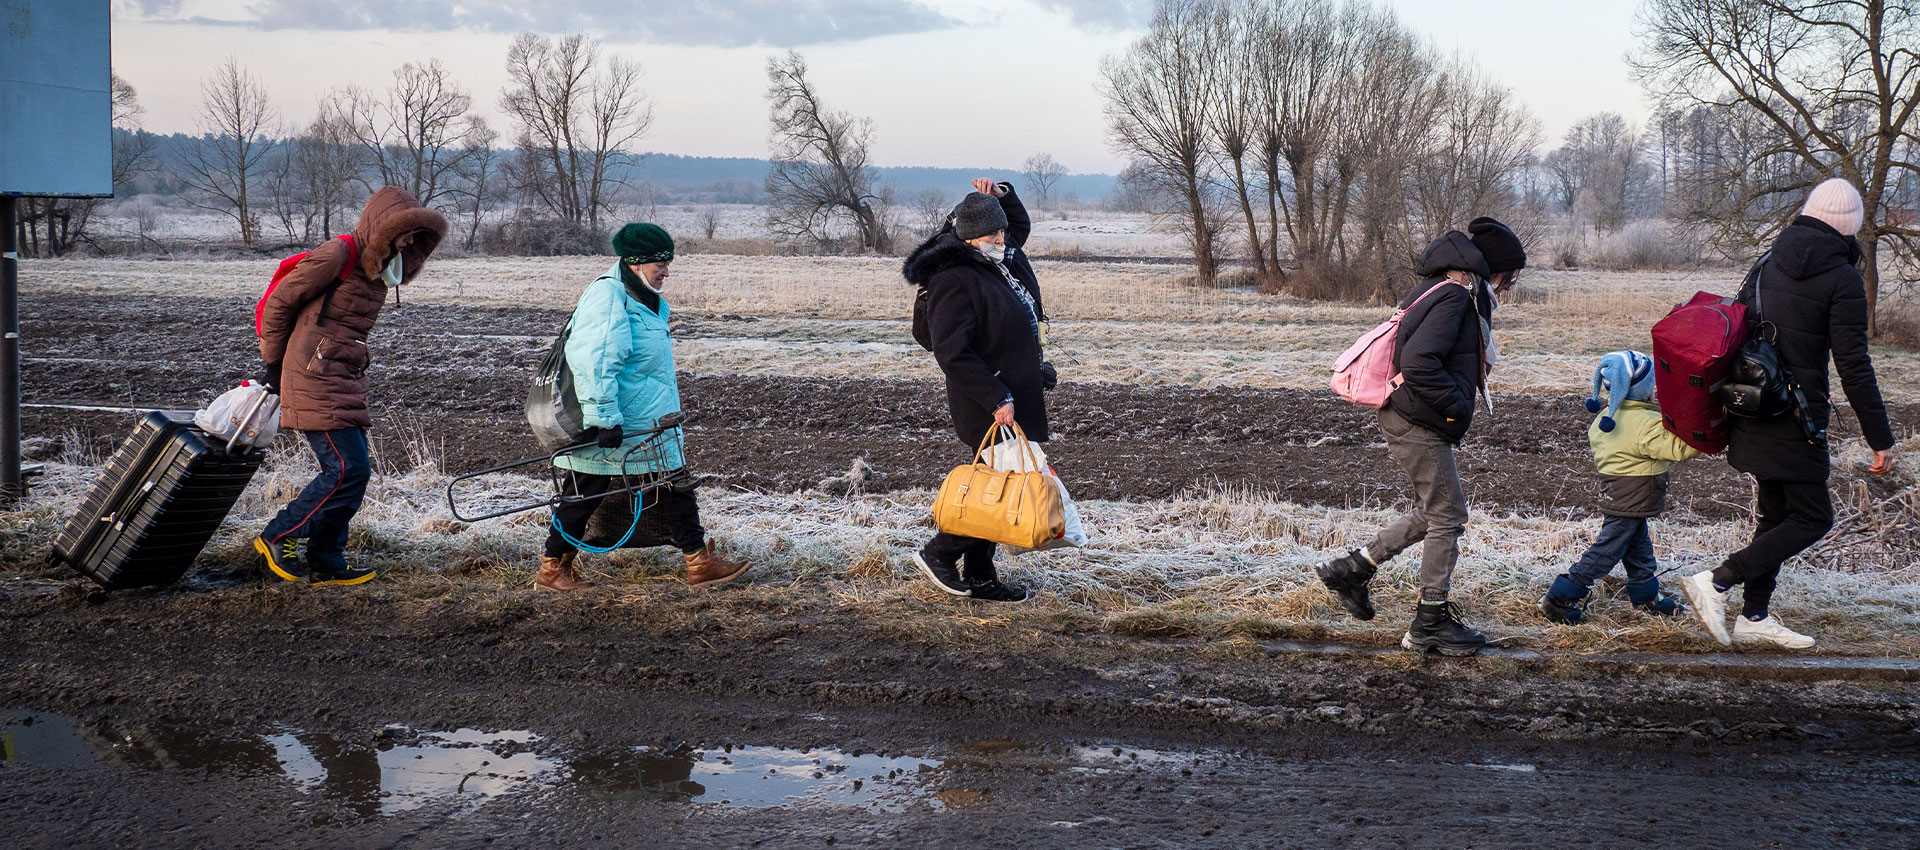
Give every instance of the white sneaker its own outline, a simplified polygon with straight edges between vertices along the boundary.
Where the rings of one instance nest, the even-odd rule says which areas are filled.
[[[1785,626],[1772,614],[1759,621],[1753,621],[1742,615],[1735,619],[1732,633],[1733,641],[1744,644],[1768,643],[1789,649],[1810,649],[1816,644],[1815,638],[1796,632]]]
[[[1711,571],[1702,571],[1682,579],[1680,585],[1695,615],[1715,640],[1724,646],[1732,643],[1727,627],[1725,593],[1714,588]]]

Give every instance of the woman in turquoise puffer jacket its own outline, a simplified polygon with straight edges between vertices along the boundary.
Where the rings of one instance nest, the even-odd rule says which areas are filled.
[[[669,478],[686,465],[679,440],[669,438],[660,453],[628,452],[651,435],[662,418],[681,410],[669,328],[670,308],[661,296],[675,252],[671,237],[656,224],[628,224],[613,237],[612,246],[619,260],[585,289],[575,309],[565,350],[585,424],[597,445],[557,458],[555,464],[566,471],[562,490],[571,496],[597,497],[616,487],[622,476],[655,475]],[[748,564],[719,558],[700,523],[692,487],[669,483],[649,491],[642,507],[663,521],[686,560],[689,586],[724,584],[745,572]],[[554,519],[535,584],[540,588],[563,591],[592,586],[578,577],[573,565],[579,549],[567,538],[580,539],[601,499],[591,498],[555,506]]]

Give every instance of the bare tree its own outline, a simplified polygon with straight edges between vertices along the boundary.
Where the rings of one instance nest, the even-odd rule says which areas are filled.
[[[954,203],[947,193],[932,187],[927,187],[914,194],[910,200],[910,205],[916,230],[923,238],[933,235],[942,229]]]
[[[1059,180],[1068,173],[1066,168],[1049,153],[1041,152],[1028,157],[1022,167],[1022,175],[1027,187],[1034,197],[1035,206],[1042,206],[1053,201],[1053,191]]]
[[[355,161],[353,148],[356,138],[351,127],[339,115],[323,111],[304,132],[293,140],[292,147],[300,179],[312,213],[309,221],[318,226],[318,231],[305,234],[309,242],[335,234],[337,221],[343,224],[352,221],[353,207],[364,200],[365,194],[355,192],[353,187],[363,179]]]
[[[466,158],[478,150],[469,141],[487,130],[483,117],[471,113],[472,97],[451,78],[437,58],[422,65],[407,63],[394,71],[394,81],[386,91],[378,93],[351,86],[333,93],[328,106],[339,118],[366,162],[368,175],[362,180],[367,186],[390,185],[404,188],[427,206],[454,192]]]
[[[260,236],[260,221],[251,194],[274,147],[280,121],[263,84],[230,56],[202,85],[200,126],[205,138],[188,143],[180,156],[180,177],[191,191],[185,196],[189,204],[230,216],[238,225],[243,244],[251,248]]]
[[[1373,297],[1391,299],[1397,291],[1396,283],[1411,280],[1414,255],[1426,239],[1464,220],[1462,208],[1475,209],[1489,188],[1479,184],[1482,174],[1474,146],[1508,127],[1480,127],[1483,116],[1474,99],[1480,90],[1470,69],[1444,66],[1416,36],[1386,17],[1347,18],[1360,27],[1358,53],[1368,60],[1349,70],[1349,84],[1340,87],[1344,113],[1331,142],[1336,195],[1354,194],[1347,207],[1328,221],[1340,250],[1337,264],[1324,255],[1318,272],[1344,285],[1348,297],[1365,291]],[[1350,218],[1357,218],[1359,249],[1348,252],[1345,239]],[[1334,275],[1334,265],[1349,273]]]
[[[771,164],[765,186],[771,202],[770,225],[782,237],[807,239],[823,246],[833,242],[837,228],[850,224],[861,249],[882,252],[891,251],[891,236],[876,208],[880,201],[869,160],[873,131],[872,120],[829,109],[810,80],[804,56],[792,50],[783,56],[769,57],[766,68],[769,82]]]
[[[705,205],[698,210],[696,222],[705,240],[711,242],[715,237],[719,229],[720,217],[718,208],[713,205]]]
[[[1321,270],[1330,262],[1343,229],[1345,206],[1335,200],[1349,188],[1325,174],[1332,153],[1338,143],[1349,89],[1359,68],[1365,64],[1358,48],[1375,15],[1371,6],[1353,2],[1338,8],[1329,0],[1282,0],[1264,4],[1261,29],[1267,61],[1260,69],[1262,119],[1261,146],[1270,192],[1270,217],[1276,208],[1301,268]],[[1270,250],[1277,256],[1277,226],[1270,231]]]
[[[1642,50],[1633,63],[1640,82],[1672,111],[1698,109],[1726,128],[1734,139],[1754,140],[1753,127],[1765,128],[1757,143],[1739,144],[1720,162],[1705,161],[1693,178],[1705,181],[1720,202],[1695,209],[1717,228],[1724,245],[1751,246],[1778,232],[1813,185],[1830,175],[1845,178],[1861,189],[1865,220],[1858,237],[1864,255],[1861,270],[1870,304],[1877,304],[1880,287],[1879,250],[1885,244],[1908,266],[1920,247],[1920,228],[1890,213],[1887,199],[1920,170],[1920,161],[1910,155],[1918,141],[1912,119],[1920,105],[1920,7],[1886,0],[1651,0],[1643,10]]]
[[[1277,265],[1271,266],[1255,213],[1248,167],[1258,163],[1249,163],[1259,119],[1257,100],[1261,25],[1251,6],[1221,4],[1213,8],[1209,23],[1212,30],[1206,41],[1215,52],[1211,60],[1219,69],[1219,84],[1208,106],[1207,118],[1214,155],[1222,161],[1242,216],[1250,255],[1254,263],[1257,278],[1264,283],[1277,277]]]
[[[1426,119],[1433,132],[1414,172],[1418,181],[1414,194],[1423,217],[1414,222],[1420,238],[1437,234],[1476,215],[1503,215],[1513,210],[1523,194],[1521,182],[1542,139],[1538,120],[1514,98],[1511,91],[1492,82],[1472,67],[1457,63],[1441,68],[1432,90],[1438,109]],[[1525,237],[1525,223],[1515,223]]]
[[[512,84],[502,95],[501,106],[519,124],[518,145],[522,154],[512,167],[512,178],[524,201],[534,203],[559,220],[599,231],[602,213],[612,211],[612,189],[623,182],[612,174],[633,143],[644,137],[652,122],[651,104],[639,87],[640,65],[618,56],[602,57],[599,42],[577,34],[554,40],[523,32],[511,44],[506,65]]]
[[[1210,284],[1217,275],[1213,237],[1217,229],[1209,220],[1207,104],[1212,100],[1218,74],[1207,47],[1210,17],[1208,0],[1166,0],[1159,5],[1148,31],[1123,54],[1103,61],[1101,75],[1110,135],[1114,147],[1149,170],[1158,171],[1162,182],[1175,188],[1183,199],[1198,280]]]
[[[468,230],[464,246],[467,251],[478,250],[480,227],[488,207],[495,199],[498,189],[501,161],[499,152],[492,146],[498,135],[483,119],[475,117],[472,132],[467,134],[465,141],[466,151],[459,159],[459,189],[454,194],[460,211],[468,220]]]
[[[1548,155],[1542,163],[1551,180],[1557,201],[1578,220],[1590,221],[1603,232],[1615,232],[1644,207],[1644,202],[1657,191],[1649,183],[1652,173],[1644,157],[1642,135],[1617,113],[1603,112],[1586,117],[1567,130],[1562,146]]]
[[[1463,223],[1469,215],[1513,209],[1538,141],[1538,125],[1514,97],[1463,61],[1450,61],[1382,6],[1359,0],[1165,0],[1147,36],[1102,68],[1113,146],[1130,159],[1129,203],[1165,210],[1165,197],[1177,197],[1203,279],[1211,276],[1211,242],[1237,217],[1260,282],[1310,297],[1382,297],[1411,271],[1414,250],[1434,233]],[[1301,273],[1283,271],[1282,236]]]

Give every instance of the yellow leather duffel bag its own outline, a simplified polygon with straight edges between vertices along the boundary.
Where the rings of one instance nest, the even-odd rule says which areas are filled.
[[[932,509],[939,530],[958,536],[977,538],[1032,549],[1064,534],[1064,510],[1056,484],[1043,471],[1023,472],[999,472],[982,459],[1003,429],[991,427],[969,464],[956,467],[946,476]],[[1028,469],[1041,469],[1024,434],[1016,423],[1012,433],[1029,458]]]

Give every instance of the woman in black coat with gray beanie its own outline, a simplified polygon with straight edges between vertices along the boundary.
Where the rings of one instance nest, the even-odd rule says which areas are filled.
[[[1017,423],[1031,441],[1044,442],[1049,438],[1044,396],[1039,312],[1032,296],[1005,265],[1007,216],[999,199],[973,191],[952,211],[950,225],[918,247],[902,265],[906,280],[925,289],[928,341],[946,380],[949,408],[958,438],[971,449],[978,446],[992,427]],[[914,557],[916,564],[938,588],[950,594],[990,601],[1019,602],[1029,598],[1028,590],[1000,583],[993,562],[995,542],[938,532]]]

